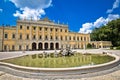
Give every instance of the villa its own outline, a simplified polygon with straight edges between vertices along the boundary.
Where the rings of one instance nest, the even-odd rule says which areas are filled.
[[[43,18],[45,19],[34,21],[36,20],[17,20],[17,25],[15,26],[1,26],[0,29],[0,51],[14,51],[31,50],[52,50],[56,49],[57,50],[62,48],[66,48],[68,47],[74,49],[81,49],[86,48],[88,43],[93,44],[91,45],[95,48],[104,48],[112,46],[111,42],[109,41],[91,41],[90,36],[90,34],[84,34],[75,32],[71,32],[68,27],[68,25],[61,24],[52,22],[47,18]]]

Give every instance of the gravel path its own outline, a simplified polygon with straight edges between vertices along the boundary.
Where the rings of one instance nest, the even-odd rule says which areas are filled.
[[[100,75],[91,77],[86,77],[82,78],[81,76],[81,78],[71,79],[64,79],[60,78],[62,79],[56,79],[58,78],[54,79],[53,80],[120,80],[120,64],[119,67],[117,70],[110,72],[111,71],[107,71],[107,74]],[[0,71],[0,80],[52,80],[52,79],[53,78],[49,79],[33,79],[20,77],[9,74],[2,71]],[[33,52],[35,51],[30,52],[28,51],[24,53],[22,52],[3,52],[5,53],[1,52],[0,53],[0,59],[10,58],[18,56],[20,56],[28,54],[36,53],[40,53],[43,51],[37,51]],[[107,52],[115,54],[119,56],[120,56],[120,50],[105,50],[99,49],[95,49],[93,50],[75,50],[78,52],[86,53],[87,52],[92,53],[96,52],[97,53]],[[95,73],[94,73],[94,74],[98,75]],[[52,51],[47,51],[50,52]]]

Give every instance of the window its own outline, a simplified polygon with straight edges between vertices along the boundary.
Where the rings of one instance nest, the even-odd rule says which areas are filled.
[[[26,50],[29,50],[29,46],[27,44],[26,46]]]
[[[57,33],[58,30],[59,29],[55,29]]]
[[[29,30],[29,26],[27,26],[27,30]]]
[[[47,31],[47,28],[45,28],[45,31]]]
[[[48,40],[47,34],[45,37],[45,40]]]
[[[12,50],[15,50],[15,46],[13,44],[12,46]]]
[[[62,28],[60,31],[62,32]]]
[[[73,40],[75,40],[75,37],[73,37]]]
[[[81,42],[83,40],[81,36]]]
[[[20,29],[22,29],[22,25],[20,25]]]
[[[71,40],[71,36],[70,35],[69,40]]]
[[[40,31],[42,30],[41,26],[40,29],[39,27]]]
[[[22,34],[20,34],[20,39],[22,39]]]
[[[50,39],[52,40],[53,39],[52,35]]]
[[[8,35],[9,34],[5,33],[5,37],[3,38],[8,38]]]
[[[4,49],[6,52],[7,48],[7,47],[8,46],[4,45]]]
[[[33,35],[33,39],[36,39],[36,37],[37,36]]]
[[[61,35],[61,40],[63,40],[63,37]]]
[[[51,27],[50,31],[52,32],[53,29]]]
[[[36,27],[33,27],[34,30],[36,30]]]
[[[22,50],[22,46],[20,44],[19,46],[19,50]]]
[[[14,39],[15,38],[15,34],[12,34],[12,38]]]
[[[56,35],[56,40],[58,40],[58,37]]]
[[[79,37],[77,37],[78,42],[79,41]]]
[[[42,37],[41,34],[39,38],[41,41]]]
[[[67,30],[64,31],[67,32]]]
[[[27,34],[26,38],[28,41],[29,37],[29,34]]]

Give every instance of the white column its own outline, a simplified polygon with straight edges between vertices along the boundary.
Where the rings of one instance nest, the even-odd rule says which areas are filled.
[[[51,31],[50,33],[50,28],[48,28],[48,33],[47,31],[48,37],[48,49],[50,49],[50,35]]]
[[[56,34],[55,36],[56,32],[56,29],[54,27],[54,48],[56,51]]]
[[[38,42],[38,27],[36,27],[36,39]]]
[[[36,27],[36,48],[38,51],[38,27]]]
[[[44,36],[45,38],[44,31],[44,27],[42,27],[42,35],[43,33],[42,38],[43,49],[45,49],[44,46]]]
[[[17,33],[16,37],[16,41],[17,39],[16,44],[16,48],[15,46],[16,50],[19,50],[18,45],[19,47],[18,40],[19,36],[18,38],[19,34],[18,33],[18,22],[17,24],[17,31],[16,35]]]
[[[32,40],[32,26],[30,26],[30,40]]]
[[[32,26],[28,26],[30,27],[30,42],[29,49],[33,50],[32,49]]]
[[[38,51],[38,42],[36,42],[36,48]]]

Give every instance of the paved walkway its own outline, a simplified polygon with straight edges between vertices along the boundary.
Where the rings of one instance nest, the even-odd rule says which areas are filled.
[[[85,78],[84,76],[84,78],[72,79],[53,79],[56,80],[120,80],[120,67],[119,69],[111,73],[112,72],[109,73],[108,71],[108,74],[95,76],[93,77],[89,77]],[[16,57],[28,54],[38,53],[42,53],[42,51],[26,51],[25,53],[21,52],[0,52],[0,59],[4,59],[9,58]],[[42,79],[34,79],[24,78],[16,76],[6,73],[2,71],[0,71],[0,80],[44,80]],[[78,52],[87,53],[85,52],[94,53],[96,52],[97,53],[107,52],[118,55],[119,57],[120,55],[120,50],[105,50],[99,49],[96,49],[92,50],[75,50]],[[53,51],[46,51],[49,52],[55,52]],[[52,80],[50,79],[44,79],[47,80]]]

